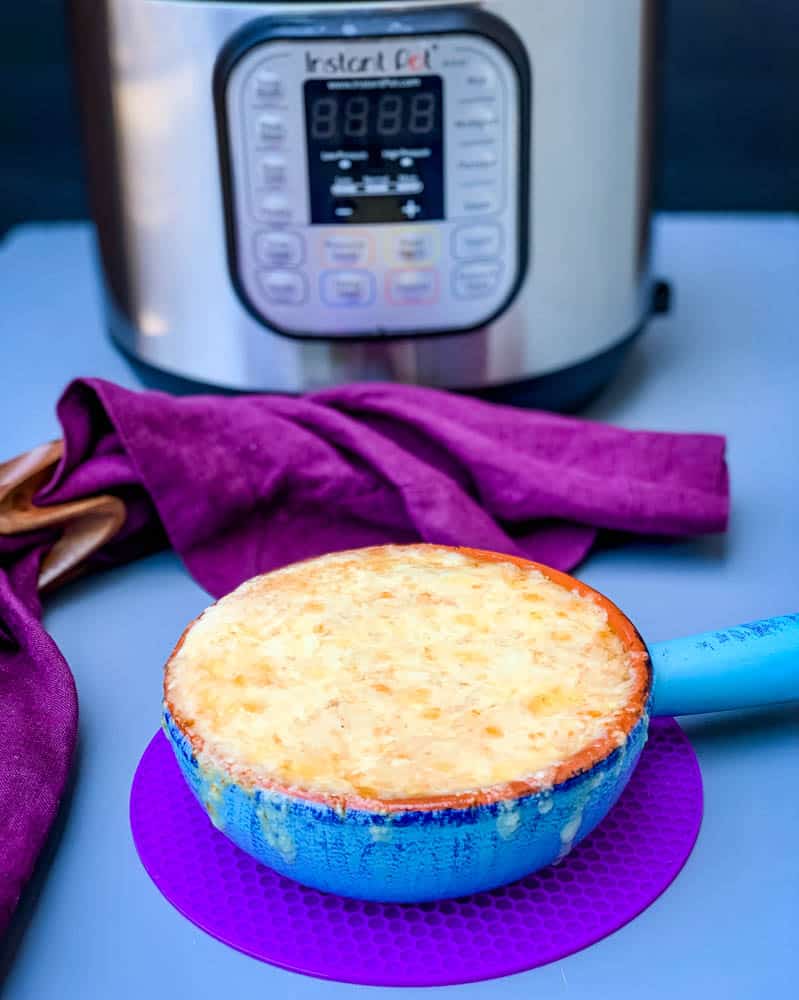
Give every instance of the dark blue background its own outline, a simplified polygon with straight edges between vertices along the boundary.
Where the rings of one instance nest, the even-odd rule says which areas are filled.
[[[799,0],[666,0],[664,104],[662,118],[662,154],[657,181],[657,204],[664,209],[749,210],[799,210]],[[0,232],[23,219],[77,218],[87,214],[78,131],[69,76],[63,0],[0,0]]]

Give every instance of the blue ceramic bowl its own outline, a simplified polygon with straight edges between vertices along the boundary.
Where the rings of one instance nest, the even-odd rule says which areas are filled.
[[[623,745],[589,770],[554,786],[552,790],[470,807],[381,813],[357,809],[337,810],[326,804],[267,789],[246,789],[228,780],[220,772],[201,767],[189,741],[166,710],[163,724],[185,778],[215,826],[241,848],[274,870],[305,885],[339,895],[379,901],[418,902],[462,896],[510,883],[563,857],[601,821],[618,798],[632,773],[646,739],[648,719],[644,714]]]
[[[243,787],[195,750],[165,704],[163,725],[184,777],[215,826],[243,850],[272,869],[307,886],[344,896],[378,901],[419,902],[461,896],[507,884],[559,860],[597,826],[617,800],[636,765],[647,737],[652,680],[646,648],[629,620],[603,596],[570,577],[537,564],[531,564],[556,581],[592,596],[606,608],[612,626],[628,645],[646,657],[648,681],[637,713],[631,716],[625,742],[603,754],[595,752],[589,767],[578,762],[549,789],[537,790],[512,782],[497,794],[438,800],[384,809],[373,809],[303,796],[279,788]]]

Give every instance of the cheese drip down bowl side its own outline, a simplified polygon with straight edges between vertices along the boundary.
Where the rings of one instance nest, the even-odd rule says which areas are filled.
[[[637,763],[647,735],[652,678],[647,650],[633,625],[607,598],[566,574],[533,562],[476,550],[455,550],[485,562],[501,561],[539,572],[551,581],[596,603],[605,611],[609,625],[638,663],[636,690],[621,719],[624,740],[598,739],[555,767],[546,778],[538,775],[468,792],[403,799],[369,799],[356,795],[332,795],[270,781],[237,781],[229,769],[190,732],[166,698],[163,725],[185,779],[213,824],[240,848],[274,870],[305,885],[344,896],[386,902],[420,902],[461,896],[507,884],[560,859],[594,829],[616,802]]]

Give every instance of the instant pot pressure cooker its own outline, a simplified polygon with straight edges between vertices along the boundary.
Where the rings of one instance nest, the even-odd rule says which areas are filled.
[[[574,406],[598,389],[652,311],[656,286],[650,271],[650,185],[655,53],[654,0],[487,0],[483,2],[220,2],[205,0],[72,0],[71,16],[93,204],[106,279],[108,322],[114,338],[132,355],[165,373],[233,389],[298,392],[356,379],[391,380],[470,390],[551,406]]]

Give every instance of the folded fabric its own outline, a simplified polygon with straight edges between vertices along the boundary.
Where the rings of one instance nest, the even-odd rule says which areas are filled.
[[[80,572],[120,563],[171,543],[193,576],[215,597],[255,574],[326,551],[387,542],[428,541],[488,548],[523,555],[568,571],[586,556],[600,529],[676,537],[725,530],[728,512],[728,485],[723,438],[711,435],[633,432],[570,418],[503,407],[433,390],[382,384],[352,385],[303,397],[171,397],[162,393],[129,391],[98,379],[73,382],[57,405],[64,439],[0,466],[0,802],[0,931],[7,923],[53,821],[68,776],[77,730],[77,701],[70,669],[40,622],[39,592]]]

